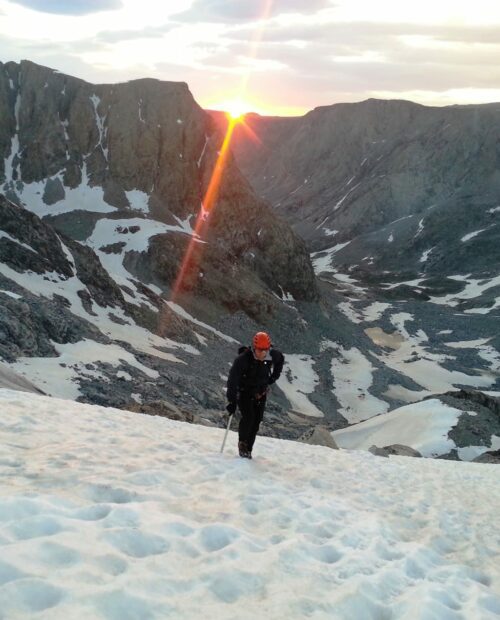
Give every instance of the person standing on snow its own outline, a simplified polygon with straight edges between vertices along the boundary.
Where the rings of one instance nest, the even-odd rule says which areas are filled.
[[[227,383],[227,398],[228,402],[226,409],[230,415],[234,414],[238,405],[241,413],[241,418],[238,431],[239,435],[238,447],[240,456],[246,458],[252,458],[252,450],[264,413],[269,386],[279,379],[284,363],[284,357],[282,353],[272,347],[269,335],[264,332],[259,332],[254,335],[251,348],[242,347],[230,370]]]

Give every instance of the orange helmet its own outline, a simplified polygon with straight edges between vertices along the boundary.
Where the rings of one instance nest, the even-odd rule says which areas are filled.
[[[253,339],[253,347],[256,349],[269,349],[271,346],[271,340],[269,335],[265,332],[257,332]]]

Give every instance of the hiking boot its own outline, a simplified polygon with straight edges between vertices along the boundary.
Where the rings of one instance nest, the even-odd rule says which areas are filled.
[[[238,442],[239,456],[243,458],[247,458],[251,459],[252,457],[251,453],[248,449],[246,442],[242,441]]]

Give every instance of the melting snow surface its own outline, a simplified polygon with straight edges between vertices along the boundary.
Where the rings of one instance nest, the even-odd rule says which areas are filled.
[[[231,431],[224,454],[219,454],[223,430],[0,389],[0,497],[0,609],[5,619],[36,617],[42,620],[89,618],[93,620],[192,618],[231,620],[327,618],[338,620],[382,619],[494,619],[500,612],[499,524],[500,500],[498,466],[394,457],[385,460],[365,452],[352,452],[258,437],[252,462],[236,457],[236,434]]]
[[[13,179],[14,172],[16,168],[14,167],[13,163],[15,156],[19,154],[19,114],[21,102],[21,97],[19,93],[16,98],[15,109],[15,113],[16,125],[15,132],[11,140],[11,147],[9,156],[6,157],[4,161],[5,179],[7,182]]]
[[[104,125],[106,119],[106,115],[103,117],[100,116],[98,112],[98,107],[100,103],[100,99],[97,95],[93,94],[90,98],[94,107],[95,117],[96,121],[96,125],[98,129],[99,135],[99,142],[95,146],[100,146],[103,152],[104,156],[107,161],[108,157],[108,148],[103,146],[103,141],[106,137],[107,133],[107,129]]]
[[[135,289],[135,285],[131,281],[133,277],[123,264],[125,254],[132,251],[137,252],[147,252],[151,238],[156,235],[167,233],[171,231],[187,233],[185,221],[176,226],[169,225],[147,218],[129,218],[127,219],[101,219],[97,222],[91,236],[85,241],[95,252],[103,265],[114,280],[120,285]],[[152,310],[157,311],[156,307],[152,305],[147,297],[137,292],[135,298],[123,291],[126,298],[130,303],[139,304],[143,303],[150,306]],[[103,246],[120,243],[124,246],[116,253],[108,253],[101,250]]]
[[[463,411],[444,405],[437,398],[402,407],[384,415],[332,433],[339,447],[354,449],[368,449],[373,445],[381,447],[393,444],[400,444],[412,447],[417,450],[424,456],[433,457],[448,453],[452,449],[456,447],[453,441],[447,437],[448,432],[457,422]]]
[[[430,301],[438,305],[448,305],[452,307],[457,306],[460,300],[465,300],[474,299],[482,296],[485,291],[495,287],[500,287],[500,276],[487,279],[474,279],[469,276],[455,275],[457,276],[447,276],[451,279],[467,283],[464,289],[459,293],[454,293],[443,296],[435,297],[431,297]],[[476,308],[465,310],[465,313],[475,313],[486,314],[500,306],[500,296],[493,305],[486,308]]]
[[[481,229],[476,231],[475,231],[464,236],[461,239],[462,242],[466,242],[470,240],[486,230],[487,229]]]
[[[180,343],[157,335],[138,325],[119,307],[102,307],[92,302],[92,310],[94,314],[90,315],[84,307],[77,291],[86,291],[86,286],[75,276],[67,278],[55,272],[47,272],[40,274],[29,272],[20,273],[10,268],[5,263],[0,263],[0,273],[31,293],[49,299],[56,293],[69,301],[69,310],[75,315],[93,323],[103,334],[118,343],[106,344],[86,340],[64,345],[52,343],[59,356],[54,358],[44,358],[28,357],[20,358],[11,367],[44,391],[56,396],[75,398],[80,395],[78,384],[74,381],[79,377],[86,374],[96,377],[101,375],[88,373],[83,362],[89,363],[105,361],[118,368],[125,362],[140,369],[146,376],[149,369],[139,363],[135,357],[119,344],[125,341],[140,352],[172,362],[183,363],[177,356],[163,349],[182,349],[188,354],[199,355],[199,351],[190,345]],[[70,254],[68,249],[63,244],[63,249]],[[60,365],[66,363],[66,369]],[[136,304],[138,301],[131,297]]]
[[[238,344],[237,340],[223,333],[209,325],[200,321],[187,312],[184,308],[175,302],[169,301],[164,302],[169,306],[170,309],[181,317],[215,334],[224,340],[233,343]]]
[[[360,350],[354,347],[347,349],[341,346],[336,348],[338,352],[338,357],[334,357],[331,364],[331,369],[334,387],[333,391],[340,404],[339,413],[351,424],[356,423],[374,416],[387,412],[389,405],[371,394],[369,390],[373,382],[373,375],[376,370],[368,358],[364,356]]]
[[[2,293],[11,297],[15,299],[21,299],[22,297],[21,295],[14,293],[10,291],[0,290],[0,293]]]
[[[131,208],[135,210],[141,211],[145,213],[149,213],[149,195],[141,190],[135,189],[133,190],[125,191],[126,196]]]
[[[0,230],[0,239],[5,238],[19,245],[33,253],[38,254],[38,253],[35,249],[28,245],[20,241],[14,237],[4,231]]]
[[[310,400],[307,395],[313,392],[319,381],[318,374],[313,370],[314,360],[310,355],[298,354],[291,354],[287,353],[285,356],[285,366],[282,374],[278,382],[279,387],[283,391],[291,406],[294,412],[313,417],[322,417],[325,415]]]
[[[421,329],[415,334],[410,334],[406,327],[406,323],[413,320],[412,314],[404,313],[391,315],[391,322],[401,337],[401,344],[399,348],[376,356],[381,362],[411,379],[431,394],[442,393],[453,390],[459,385],[470,385],[479,388],[489,387],[495,383],[496,379],[488,372],[471,376],[461,372],[447,369],[441,364],[454,357],[434,353],[428,350],[425,344],[429,340],[426,334]],[[425,394],[419,395],[422,399]]]
[[[423,252],[419,260],[422,264],[423,263],[427,262],[429,256],[433,250],[435,248],[430,248],[430,249]]]
[[[159,373],[150,369],[142,364],[130,353],[122,347],[115,344],[103,344],[90,340],[83,340],[76,343],[61,344],[57,343],[52,343],[58,353],[58,357],[25,357],[10,365],[11,369],[15,372],[26,378],[45,393],[68,399],[77,399],[81,394],[78,378],[103,380],[104,376],[96,367],[92,367],[94,363],[105,363],[113,366],[118,369],[125,364],[135,367],[145,375],[144,380],[159,378]],[[119,377],[119,370],[115,375]]]
[[[25,208],[42,217],[49,215],[57,215],[70,212],[76,210],[84,210],[96,213],[103,213],[112,212],[117,209],[104,201],[104,193],[102,187],[89,185],[89,181],[86,162],[82,166],[82,181],[80,185],[72,189],[64,186],[65,197],[59,201],[51,205],[47,205],[43,200],[44,191],[45,191],[46,180],[29,184],[23,183],[21,189],[16,190]],[[51,178],[52,181],[58,178],[63,184],[63,175],[60,173]]]
[[[355,302],[359,305],[365,302],[357,302],[353,300],[350,302],[342,302],[338,304],[338,308],[354,323],[358,324],[364,322],[373,322],[379,320],[384,313],[386,309],[391,307],[390,304],[379,302],[375,302],[363,308],[354,306]]]
[[[355,191],[355,189],[362,183],[360,182],[359,182],[350,189],[338,202],[334,205],[333,210],[334,211],[338,210],[351,193]]]
[[[318,275],[323,272],[332,271],[332,261],[333,255],[348,245],[350,241],[344,243],[338,244],[327,250],[323,250],[318,252],[312,253],[311,256],[313,267],[316,274]]]
[[[206,149],[207,145],[209,141],[209,136],[207,135],[205,135],[205,142],[201,153],[199,158],[197,162],[197,167],[199,168],[201,165]]]

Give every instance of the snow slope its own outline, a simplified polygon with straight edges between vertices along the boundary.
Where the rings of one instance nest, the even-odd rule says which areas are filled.
[[[399,444],[411,447],[420,452],[425,457],[435,457],[449,453],[452,449],[456,449],[460,459],[465,461],[470,460],[488,451],[500,449],[500,438],[492,433],[489,439],[491,445],[482,445],[462,447],[458,447],[448,435],[451,430],[457,423],[463,411],[444,404],[438,399],[431,399],[401,407],[387,413],[332,433],[337,445],[342,448],[367,450],[374,445],[380,447],[395,444]],[[468,414],[474,415],[473,411]]]
[[[234,432],[230,435],[225,454],[218,453],[224,431],[20,392],[0,389],[0,619],[34,618],[49,619],[86,618],[111,620],[180,618],[265,619],[280,618],[488,620],[500,616],[500,492],[497,466],[406,458],[381,459],[364,452],[341,451],[258,437],[253,462],[236,457]]]
[[[0,388],[6,388],[14,390],[33,392],[36,393],[41,391],[19,374],[14,373],[6,364],[0,362]]]

